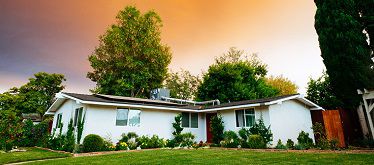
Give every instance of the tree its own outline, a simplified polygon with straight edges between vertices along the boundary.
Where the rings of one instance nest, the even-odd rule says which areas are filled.
[[[374,73],[372,69],[374,64],[371,58],[371,51],[367,41],[367,36],[363,32],[365,26],[362,25],[361,19],[358,10],[358,1],[350,0],[337,1],[327,0],[315,0],[317,11],[315,17],[315,26],[319,39],[322,58],[327,70],[326,71],[329,76],[332,91],[337,98],[343,102],[345,108],[351,108],[355,110],[361,99],[357,93],[357,89],[368,88],[374,87]]]
[[[166,77],[167,73],[167,68],[171,61],[171,53],[168,46],[161,43],[161,36],[160,36],[162,24],[160,17],[153,11],[149,11],[142,15],[139,10],[132,6],[128,6],[124,10],[120,11],[116,17],[117,23],[111,26],[104,35],[100,36],[99,45],[95,50],[93,54],[89,56],[89,60],[93,69],[93,72],[88,72],[87,77],[96,83],[96,88],[90,91],[96,93],[137,97],[147,97],[152,89],[159,88]]]
[[[198,87],[201,83],[201,79],[197,76],[192,75],[189,71],[183,70],[179,71],[181,72],[172,72],[170,73],[165,81],[165,87],[169,89],[170,89],[170,96],[174,98],[189,100],[187,99],[192,100],[196,97]]]
[[[198,88],[198,92],[197,96],[199,100],[207,100],[218,99],[222,102],[227,102],[262,98],[274,96],[279,93],[275,88],[266,84],[264,78],[267,72],[266,65],[261,63],[255,55],[251,55],[250,57],[243,57],[243,51],[236,50],[235,48],[230,48],[229,52],[222,56],[217,58],[215,63],[209,67],[208,71],[203,77],[203,82]]]
[[[275,76],[272,76],[265,78],[266,84],[267,84],[273,87],[279,91],[278,95],[285,95],[296,94],[298,89],[297,85],[288,79],[288,78],[281,76],[273,77]]]
[[[11,150],[17,141],[17,139],[21,136],[22,132],[22,124],[21,119],[14,111],[8,110],[0,110],[0,149],[7,151]]]
[[[224,122],[221,115],[219,114],[216,115],[211,117],[210,125],[211,127],[211,131],[213,136],[212,139],[213,143],[218,144],[223,140],[224,136]]]
[[[62,82],[66,80],[62,74],[51,74],[43,72],[38,73],[34,74],[35,78],[30,78],[28,83],[18,88],[15,87],[10,89],[9,91],[2,94],[0,94],[0,109],[15,110],[19,111],[23,113],[35,113],[44,114],[47,109],[52,105],[53,101],[54,95],[64,89]]]
[[[310,79],[308,83],[307,92],[307,96],[305,97],[309,100],[326,109],[333,109],[342,108],[343,104],[341,100],[340,100],[336,97],[332,88],[329,76],[324,72],[322,76],[315,80],[314,79]]]

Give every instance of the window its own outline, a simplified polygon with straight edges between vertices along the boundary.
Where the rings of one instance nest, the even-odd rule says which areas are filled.
[[[198,113],[189,113],[183,112],[182,115],[182,127],[191,128],[198,128]]]
[[[254,109],[248,109],[244,110],[236,110],[236,126],[239,127],[252,127],[255,123],[255,116]]]
[[[139,126],[140,124],[140,110],[136,110],[122,109],[117,109],[116,125],[119,126]]]
[[[54,127],[58,128],[61,127],[62,113],[59,113],[57,116],[56,122],[56,126]]]
[[[77,108],[75,109],[74,122],[74,126],[77,126],[79,122],[80,123],[81,122],[83,113],[83,107],[79,107],[81,108]]]

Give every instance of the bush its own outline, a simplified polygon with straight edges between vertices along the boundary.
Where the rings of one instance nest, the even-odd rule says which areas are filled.
[[[136,139],[137,145],[138,146],[142,149],[155,148],[161,148],[165,146],[165,144],[164,139],[160,138],[156,135],[151,136],[153,137],[143,136],[139,137]]]
[[[211,130],[213,137],[213,143],[218,144],[223,140],[223,135],[224,127],[222,118],[223,117],[219,114],[216,115],[211,117],[211,121],[210,121],[211,126]]]
[[[94,152],[102,150],[104,143],[103,137],[102,139],[99,135],[91,134],[90,134],[86,136],[83,141],[83,151],[86,152]]]
[[[338,146],[339,144],[339,140],[335,139],[333,139],[329,142],[330,146],[330,149],[335,150],[336,150],[340,147]]]
[[[22,124],[21,120],[14,111],[1,109],[3,110],[0,110],[0,149],[7,151],[12,149],[15,144],[16,146],[17,138],[21,137],[22,129]]]
[[[287,149],[287,147],[283,144],[281,140],[279,139],[275,148],[278,149]]]
[[[248,139],[248,135],[249,137],[250,133],[249,129],[243,128],[241,128],[238,133],[240,137],[243,141],[247,141]]]
[[[74,132],[73,119],[71,119],[68,125],[68,128],[65,139],[64,140],[63,150],[69,152],[73,152],[73,151],[75,147],[75,137]]]
[[[263,119],[262,115],[259,120],[249,129],[250,133],[250,134],[255,135],[260,135],[263,139],[265,143],[266,144],[270,144],[270,143],[273,139],[273,135],[270,129],[270,126],[266,127],[263,120]]]
[[[121,138],[117,144],[116,147],[117,150],[123,150],[128,149],[132,150],[137,148],[138,144],[137,144],[136,140],[138,137],[138,135],[134,132],[128,132],[127,134],[123,133],[121,136]]]
[[[237,134],[233,131],[225,131],[224,134],[224,138],[222,142],[221,140],[221,146],[229,148],[237,148],[239,144],[239,138]]]
[[[103,149],[101,150],[106,151],[114,151],[116,148],[116,146],[114,146],[112,140],[109,138],[104,138],[103,141],[104,139],[103,144]]]
[[[303,131],[302,130],[299,134],[298,139],[297,137],[298,143],[298,145],[302,146],[300,147],[306,149],[311,149],[309,148],[313,147],[313,140],[309,137],[309,133],[307,133]],[[295,147],[296,149],[296,146]]]
[[[294,149],[294,142],[290,139],[288,139],[286,143],[286,147],[289,149]]]
[[[259,135],[250,135],[248,139],[248,146],[247,144],[248,148],[256,149],[259,149],[266,148],[266,143],[265,143],[263,138]]]
[[[182,141],[180,145],[182,147],[192,147],[192,146],[194,143],[195,135],[191,134],[193,133],[187,132],[189,133],[183,133],[181,134],[182,138]]]

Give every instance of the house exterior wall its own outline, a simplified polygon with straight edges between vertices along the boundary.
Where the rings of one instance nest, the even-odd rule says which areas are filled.
[[[140,117],[140,126],[116,126],[117,107],[107,106],[85,105],[85,121],[82,139],[89,134],[95,134],[99,135],[104,138],[110,138],[115,144],[121,138],[122,133],[134,132],[141,136],[142,135],[147,135],[151,136],[155,134],[162,138],[170,139],[173,138],[172,132],[174,131],[172,124],[174,121],[175,116],[182,112],[148,109],[140,109],[141,112]],[[63,130],[64,134],[67,130],[67,126],[69,122],[71,117],[73,117],[75,109],[81,107],[73,101],[69,100],[63,104],[56,113],[54,118],[53,127],[55,127],[58,113],[63,113],[62,121],[64,125]],[[198,128],[184,128],[183,132],[190,132],[196,136],[196,141],[206,141],[205,124],[205,114],[199,112],[198,121]]]
[[[243,127],[236,127],[236,116],[235,111],[238,110],[243,110],[241,109],[230,109],[232,110],[219,111],[218,113],[222,115],[222,118],[224,122],[225,131],[231,130],[236,132],[240,130]],[[256,107],[254,108],[255,112],[255,120],[257,121],[261,116],[262,115],[265,125],[269,125],[270,121],[269,116],[268,106],[263,106],[261,107]]]
[[[269,105],[269,112],[271,128],[273,135],[273,145],[277,145],[275,144],[280,138],[284,144],[288,139],[290,139],[297,143],[298,134],[302,131],[309,133],[309,137],[314,140],[313,131],[311,128],[312,126],[312,122],[310,110],[302,104],[301,104],[294,100],[285,101],[281,104]]]

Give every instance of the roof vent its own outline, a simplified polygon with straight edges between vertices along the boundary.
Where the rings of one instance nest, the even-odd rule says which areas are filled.
[[[170,97],[170,90],[165,88],[156,88],[158,89],[151,90],[150,95],[150,99],[153,100],[161,100],[163,96],[164,97]]]

